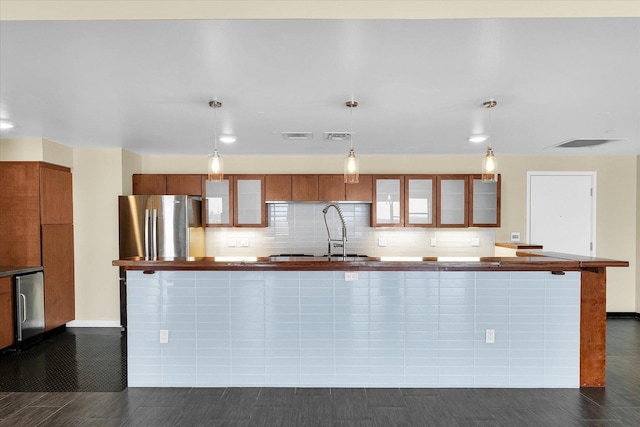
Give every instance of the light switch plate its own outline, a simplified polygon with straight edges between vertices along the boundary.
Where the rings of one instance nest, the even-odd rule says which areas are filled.
[[[239,240],[240,242],[240,246],[243,247],[248,247],[249,245],[249,239],[245,238]]]
[[[159,337],[159,343],[161,343],[165,344],[169,342],[169,331],[167,330],[160,330]]]
[[[436,247],[437,245],[437,241],[436,237],[431,237],[430,240],[430,246],[432,247]]]
[[[486,329],[485,332],[485,342],[488,344],[494,344],[495,342],[495,329]]]
[[[511,242],[520,242],[520,232],[511,232],[510,234],[510,238]]]
[[[230,247],[235,247],[236,245],[236,239],[234,238],[230,238],[229,240],[228,238],[228,242],[227,246]]]
[[[471,246],[476,246],[474,247],[480,246],[480,238],[474,237],[476,238],[471,238]]]
[[[378,246],[381,247],[386,247],[387,245],[387,239],[385,238],[379,238],[378,241]]]

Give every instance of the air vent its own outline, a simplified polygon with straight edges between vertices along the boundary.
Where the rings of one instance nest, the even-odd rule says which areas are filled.
[[[286,140],[312,140],[313,138],[313,133],[311,132],[281,132],[282,138]]]
[[[349,141],[351,138],[352,133],[350,132],[324,132],[324,139],[328,140],[337,141]]]
[[[555,148],[589,148],[594,147],[613,142],[622,141],[625,139],[623,138],[614,138],[610,139],[602,138],[583,138],[581,139],[572,139],[553,146]]]

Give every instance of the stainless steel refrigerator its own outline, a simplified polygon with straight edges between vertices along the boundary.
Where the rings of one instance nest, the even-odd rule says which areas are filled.
[[[119,196],[119,258],[137,257],[148,260],[156,260],[160,258],[184,258],[205,256],[205,231],[202,223],[201,200],[195,197],[183,195],[133,195],[129,196]],[[124,332],[127,324],[126,307],[126,274],[123,268],[120,268],[120,304],[121,324]]]
[[[176,258],[205,256],[204,230],[202,223],[201,200],[192,196],[178,195],[133,195],[119,197],[119,252],[120,258],[139,257],[150,260],[155,260],[159,258]]]

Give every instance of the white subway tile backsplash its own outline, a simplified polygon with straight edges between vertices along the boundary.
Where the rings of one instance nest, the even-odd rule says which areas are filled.
[[[371,256],[439,256],[446,255],[483,256],[494,256],[495,233],[493,229],[441,229],[412,227],[402,228],[370,228],[370,204],[362,204],[342,203],[341,206],[347,227],[347,253],[365,254]],[[262,256],[284,253],[302,253],[320,255],[327,253],[327,233],[322,212],[324,203],[274,203],[267,206],[268,228],[207,228],[206,233],[206,256],[231,256],[235,255]],[[336,211],[332,208],[327,215],[327,222],[332,238],[341,238],[341,223]],[[228,247],[228,239],[249,238],[249,247]],[[480,247],[472,247],[470,243],[472,237],[480,239]],[[378,247],[378,238],[387,238],[387,247]],[[431,237],[436,237],[438,243],[436,247],[431,247],[430,242]]]

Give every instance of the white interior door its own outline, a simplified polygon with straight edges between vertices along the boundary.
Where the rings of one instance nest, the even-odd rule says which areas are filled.
[[[587,256],[595,256],[595,190],[596,176],[595,172],[528,172],[527,225],[529,243],[542,244],[545,251],[559,252]]]

